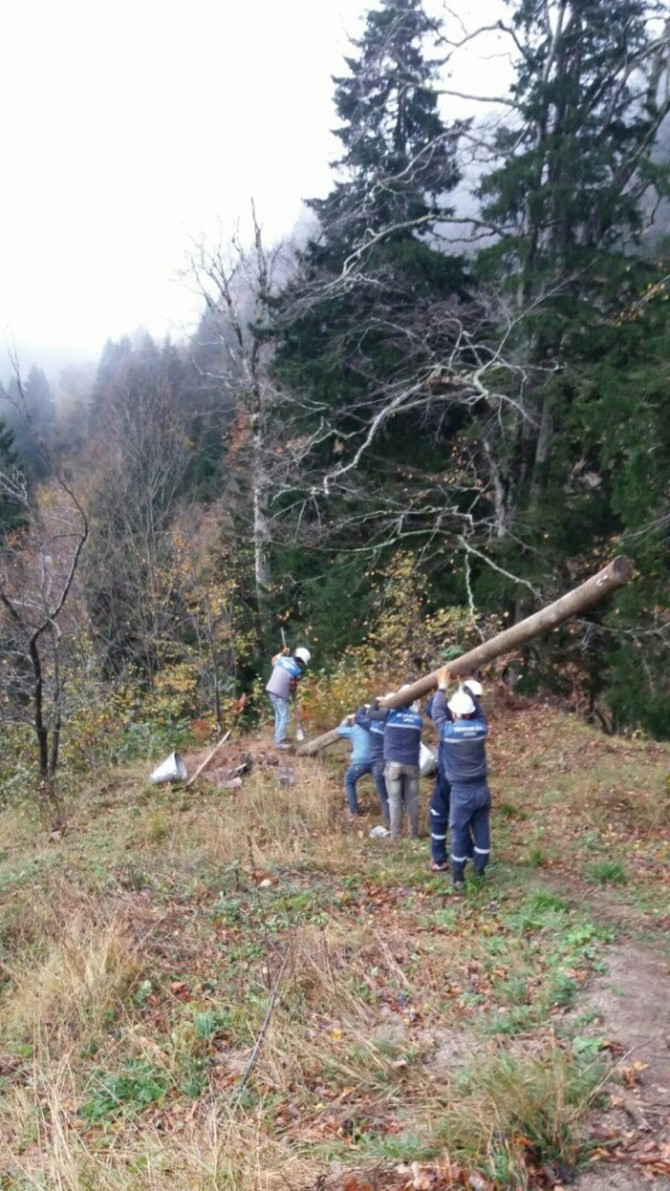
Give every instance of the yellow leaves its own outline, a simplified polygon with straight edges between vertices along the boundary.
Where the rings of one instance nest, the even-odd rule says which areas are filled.
[[[479,640],[478,629],[490,636],[500,628],[497,618],[481,619],[475,625],[469,610],[461,607],[444,607],[432,612],[427,608],[427,585],[412,553],[400,552],[395,557],[391,569],[370,572],[374,608],[363,623],[367,635],[362,643],[345,651],[335,669],[327,677],[318,677],[312,673],[301,682],[301,709],[312,730],[331,727],[334,717],[353,711],[356,706],[437,666],[446,647],[453,646],[457,654],[464,652]]]
[[[157,694],[177,695],[190,694],[194,691],[197,680],[197,671],[194,665],[189,663],[172,666],[164,670],[156,677],[154,687]]]
[[[622,1065],[617,1068],[618,1073],[624,1086],[628,1088],[636,1088],[639,1082],[640,1073],[648,1069],[650,1065],[642,1060],[636,1060],[628,1065]]]

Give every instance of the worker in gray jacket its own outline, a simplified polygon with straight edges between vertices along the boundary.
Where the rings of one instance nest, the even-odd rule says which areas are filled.
[[[286,739],[288,731],[290,708],[290,700],[311,658],[310,650],[299,646],[292,655],[286,650],[272,658],[272,672],[265,688],[272,704],[274,715],[274,741],[277,748],[286,749],[290,747]]]
[[[485,743],[488,733],[488,722],[475,686],[462,683],[447,702],[446,692],[452,677],[447,666],[437,672],[438,688],[432,706],[432,718],[441,735],[444,771],[451,788],[450,816],[452,873],[455,890],[463,889],[465,867],[473,849],[475,876],[482,878],[490,855],[490,829],[489,825],[491,798],[487,780],[487,763]]]

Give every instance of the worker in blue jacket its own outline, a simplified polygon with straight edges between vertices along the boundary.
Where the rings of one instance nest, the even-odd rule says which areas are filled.
[[[344,776],[344,786],[349,813],[355,816],[360,814],[357,796],[357,782],[362,776],[372,773],[371,744],[370,733],[363,727],[355,721],[354,715],[350,715],[344,718],[337,729],[338,735],[351,741],[352,749],[349,766]]]
[[[366,704],[358,708],[354,714],[354,723],[369,733],[371,771],[379,801],[385,827],[389,828],[389,804],[388,793],[384,774],[385,764],[383,753],[384,745],[384,722],[377,720],[371,720],[369,716],[369,705]]]
[[[431,871],[436,872],[447,871],[449,867],[447,847],[450,806],[450,784],[444,768],[444,744],[441,731],[438,749],[438,765],[430,805],[430,830],[432,863]],[[425,714],[432,720],[435,695],[433,694],[426,705]]]
[[[386,709],[379,708],[379,699],[375,699],[367,712],[370,720],[384,723],[383,752],[385,766],[384,773],[389,802],[390,826],[391,839],[397,840],[401,833],[403,804],[406,806],[410,836],[416,838],[419,833],[419,779],[420,775],[419,758],[423,720],[417,704],[409,702],[396,708]],[[399,690],[408,689],[407,684]]]
[[[441,731],[438,749],[438,766],[430,804],[431,864],[431,872],[446,872],[450,867],[447,852],[448,829],[449,825],[451,788],[445,769],[445,749],[443,735]],[[481,684],[476,679],[469,679],[463,685],[465,690],[480,697],[483,692]],[[426,703],[425,714],[432,720],[435,694]],[[474,841],[470,830],[468,837],[468,860],[474,857]]]
[[[463,683],[447,702],[446,693],[451,677],[447,665],[437,672],[438,688],[432,707],[432,719],[441,732],[445,775],[451,786],[449,826],[452,834],[451,851],[453,883],[456,890],[463,889],[465,867],[472,850],[476,877],[482,877],[490,856],[490,816],[491,798],[487,780],[486,739],[488,735],[488,722],[474,684]],[[470,843],[471,835],[474,842],[474,849]]]

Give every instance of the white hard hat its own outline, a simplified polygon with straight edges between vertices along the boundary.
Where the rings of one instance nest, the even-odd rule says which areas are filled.
[[[463,716],[472,714],[476,710],[475,705],[472,699],[465,690],[459,687],[447,704],[450,711],[456,715]]]
[[[479,697],[483,695],[483,688],[481,683],[475,679],[467,679],[464,684],[471,693]]]
[[[311,654],[309,650],[303,647],[299,647],[294,650],[294,656],[300,660],[304,662],[305,666],[309,664],[311,658]]]

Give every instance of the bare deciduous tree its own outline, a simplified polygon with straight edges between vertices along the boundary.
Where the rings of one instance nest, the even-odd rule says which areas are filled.
[[[71,669],[70,642],[78,627],[71,610],[76,597],[75,584],[89,530],[87,516],[73,488],[60,472],[53,472],[50,480],[31,490],[19,469],[0,470],[0,492],[18,516],[22,527],[5,533],[0,542],[0,621],[4,653],[2,716],[9,723],[29,723],[34,731],[37,751],[37,797],[43,819],[52,831],[64,828],[65,811],[57,780],[61,736],[64,726],[64,700]],[[17,391],[20,397],[23,389],[17,371]]]
[[[149,681],[159,667],[173,637],[173,611],[171,603],[175,580],[169,529],[189,459],[189,445],[176,399],[167,380],[152,368],[132,359],[124,362],[107,386],[86,456],[89,467],[87,500],[91,519],[91,547],[86,576],[92,618],[105,649],[107,672],[118,672],[129,663],[134,664]]]
[[[236,487],[248,498],[252,513],[248,527],[253,549],[254,601],[259,637],[268,629],[271,564],[272,529],[270,507],[274,487],[270,461],[272,450],[268,432],[269,409],[278,402],[278,392],[270,374],[274,348],[269,333],[271,319],[270,303],[289,268],[290,252],[283,243],[269,250],[265,244],[256,211],[252,204],[252,243],[248,248],[236,232],[228,244],[209,248],[202,242],[193,253],[191,264],[192,272],[208,311],[208,325],[218,337],[219,350],[218,371],[223,400],[233,400],[237,411],[228,436],[227,451],[227,472],[230,478],[230,495]]]

